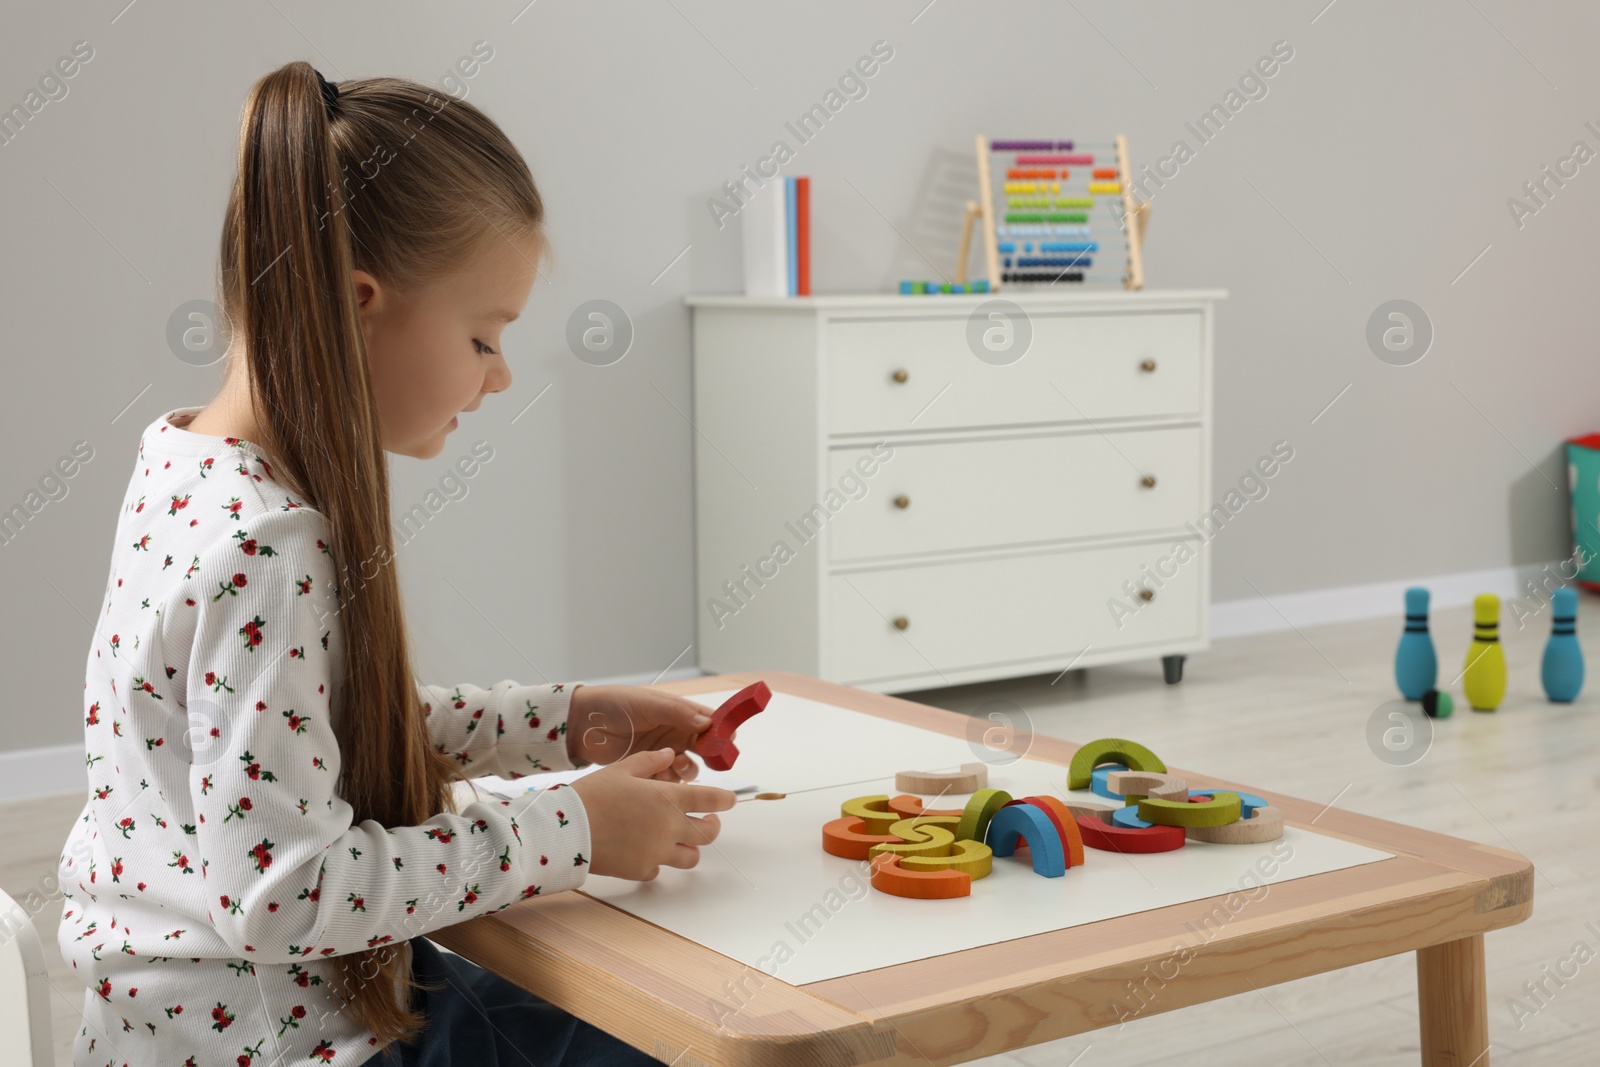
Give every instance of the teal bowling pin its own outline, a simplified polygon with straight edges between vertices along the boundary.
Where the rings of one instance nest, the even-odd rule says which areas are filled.
[[[1405,592],[1405,627],[1396,651],[1394,668],[1397,685],[1404,698],[1411,701],[1420,700],[1428,690],[1435,688],[1437,677],[1437,657],[1428,626],[1428,618],[1430,594],[1426,588],[1412,587]]]
[[[1572,702],[1581,690],[1585,671],[1583,657],[1575,632],[1577,609],[1577,600],[1575,590],[1569,586],[1556,590],[1552,598],[1552,630],[1543,655],[1541,676],[1543,687],[1549,700],[1562,703]]]

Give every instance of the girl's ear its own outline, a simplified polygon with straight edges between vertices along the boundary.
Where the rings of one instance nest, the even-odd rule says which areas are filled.
[[[356,269],[351,273],[360,314],[365,317],[375,314],[382,310],[387,298],[387,292],[377,278],[364,270]]]

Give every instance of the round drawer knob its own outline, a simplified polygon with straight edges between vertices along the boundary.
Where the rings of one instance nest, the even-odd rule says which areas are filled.
[[[904,509],[909,507],[910,501],[909,497],[903,494],[895,497],[893,501],[895,508]]]
[[[1140,367],[1143,372],[1152,373],[1156,370],[1156,361],[1152,359],[1146,359],[1141,362]]]
[[[905,383],[908,379],[908,372],[903,368],[894,370],[891,376],[892,380],[897,383]]]
[[[907,630],[910,621],[904,616],[898,616],[891,621],[895,629],[902,631]]]
[[[1147,488],[1154,488],[1157,483],[1155,475],[1147,474],[1142,477],[1142,485]]]
[[[1148,588],[1142,588],[1138,594],[1140,599],[1146,602],[1152,601],[1155,596],[1155,592]]]

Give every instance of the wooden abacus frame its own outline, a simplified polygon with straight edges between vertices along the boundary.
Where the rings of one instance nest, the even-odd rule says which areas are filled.
[[[1001,289],[998,245],[996,236],[989,154],[989,139],[980,133],[975,139],[980,191],[980,200],[967,202],[955,276],[955,283],[965,284],[973,224],[977,218],[982,217],[986,273],[991,293]],[[1124,289],[1139,290],[1143,288],[1142,246],[1151,208],[1150,202],[1136,199],[1133,194],[1126,135],[1118,133],[1114,140],[1123,208],[1123,223],[1128,249],[1127,266],[1122,280]]]

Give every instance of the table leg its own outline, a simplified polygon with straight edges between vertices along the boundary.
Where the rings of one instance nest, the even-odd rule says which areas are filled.
[[[1422,1065],[1426,1067],[1488,1067],[1487,1006],[1484,939],[1481,934],[1418,950],[1417,956]]]

